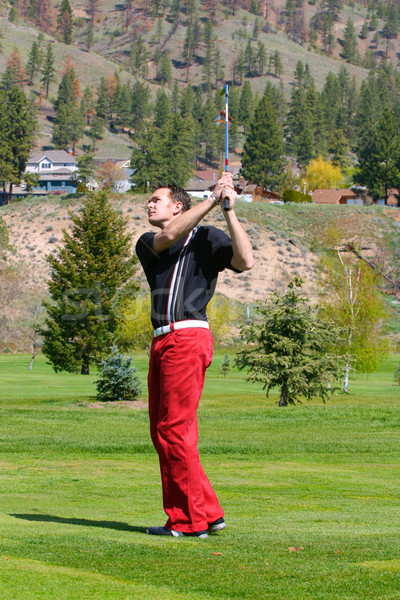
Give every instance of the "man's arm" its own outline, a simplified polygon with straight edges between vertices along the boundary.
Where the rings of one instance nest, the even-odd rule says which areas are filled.
[[[158,254],[172,245],[190,233],[198,224],[216,205],[215,198],[212,196],[197,204],[188,210],[180,214],[170,221],[166,227],[158,231],[153,238],[153,251]]]
[[[235,213],[234,209],[236,197],[237,195],[234,189],[224,187],[223,196],[229,199],[230,211],[223,211],[228,228],[232,244],[233,256],[231,262],[231,266],[240,271],[244,271],[252,269],[254,265],[254,260],[251,242],[247,234],[242,227]]]

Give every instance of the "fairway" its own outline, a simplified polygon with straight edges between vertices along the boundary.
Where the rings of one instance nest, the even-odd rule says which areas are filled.
[[[28,356],[0,355],[0,597],[9,600],[131,600],[223,600],[227,599],[316,600],[400,600],[400,553],[399,530],[400,500],[400,388],[392,380],[400,356],[391,356],[376,375],[351,380],[349,396],[338,395],[325,405],[317,402],[279,409],[276,394],[267,400],[261,386],[246,384],[244,374],[233,369],[225,379],[217,376],[222,353],[210,367],[199,412],[200,454],[226,514],[227,530],[206,540],[149,537],[144,533],[147,526],[164,524],[158,461],[149,439],[147,410],[115,406],[93,407],[96,373],[86,376],[53,373],[42,356],[37,359],[30,374]],[[145,385],[147,357],[143,354],[134,360]]]

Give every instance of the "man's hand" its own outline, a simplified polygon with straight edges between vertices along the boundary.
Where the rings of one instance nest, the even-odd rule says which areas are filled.
[[[228,197],[228,190],[233,191],[235,195],[234,201],[235,197],[236,199],[236,193],[234,189],[233,182],[233,174],[227,171],[222,173],[222,175],[214,189],[213,192],[214,197],[220,202],[225,196],[230,198],[230,194]]]

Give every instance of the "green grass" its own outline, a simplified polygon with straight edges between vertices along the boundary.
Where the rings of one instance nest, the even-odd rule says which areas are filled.
[[[65,599],[223,600],[227,599],[322,600],[400,599],[400,564],[398,526],[400,506],[399,461],[400,387],[393,384],[393,372],[400,356],[390,357],[375,375],[352,379],[349,396],[338,395],[325,405],[317,403],[279,409],[276,395],[267,400],[261,387],[245,383],[243,374],[233,370],[225,379],[217,377],[222,354],[218,354],[210,369],[199,413],[201,459],[225,509],[228,529],[208,540],[153,538],[144,534],[146,526],[164,524],[157,459],[149,440],[147,411],[116,407],[90,408],[96,375],[85,376],[53,373],[43,357],[38,357],[30,374],[28,356],[0,355],[0,472],[2,501],[0,507],[0,596],[8,600]],[[145,381],[147,357],[140,355],[135,360]]]

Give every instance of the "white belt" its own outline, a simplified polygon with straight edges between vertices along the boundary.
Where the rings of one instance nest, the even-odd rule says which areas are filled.
[[[183,321],[179,321],[168,325],[162,326],[154,330],[153,337],[157,337],[180,329],[189,328],[200,328],[209,329],[209,324],[207,321],[195,320],[187,320]]]

